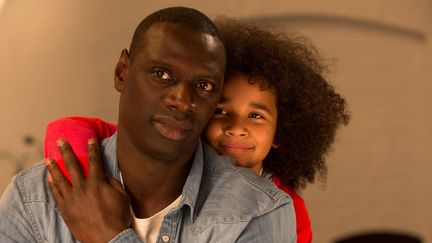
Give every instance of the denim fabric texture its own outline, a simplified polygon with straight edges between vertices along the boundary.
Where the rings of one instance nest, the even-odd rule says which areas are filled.
[[[251,170],[233,166],[231,161],[228,157],[220,156],[207,144],[200,142],[196,150],[194,160],[189,174],[183,189],[180,205],[169,212],[165,217],[162,223],[157,242],[166,243],[182,242],[186,243],[199,242],[240,242],[279,243],[296,241],[294,208],[291,198],[285,193],[281,191],[268,179],[255,176]],[[43,160],[31,168],[23,171],[16,175],[0,199],[0,242],[77,242],[71,234],[63,220],[49,189],[46,178],[47,172]],[[119,179],[119,168],[117,159],[116,134],[102,142],[101,149],[105,172]],[[132,229],[126,229],[109,242],[142,242]]]

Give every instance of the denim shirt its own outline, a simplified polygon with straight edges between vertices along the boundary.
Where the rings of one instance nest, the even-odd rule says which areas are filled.
[[[271,181],[254,175],[251,170],[233,166],[231,159],[219,155],[208,145],[200,142],[196,150],[192,166],[182,192],[182,198],[178,207],[171,209],[164,219],[157,239],[159,243],[192,242],[292,242],[296,242],[295,223],[295,218],[292,200],[287,194],[279,190]],[[23,171],[16,175],[0,199],[0,242],[77,242],[68,229],[62,218],[49,189],[46,178],[47,172],[43,160],[31,168]],[[105,172],[110,175],[119,178],[119,168],[117,164],[116,134],[102,142],[101,149]],[[132,229],[126,229],[109,242],[115,243],[120,242],[142,242]]]

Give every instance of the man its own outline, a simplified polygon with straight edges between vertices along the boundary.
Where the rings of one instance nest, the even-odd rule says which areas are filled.
[[[115,69],[115,89],[120,92],[120,108],[117,134],[103,141],[101,148],[103,166],[106,174],[122,181],[122,183],[104,176],[100,163],[98,146],[94,140],[89,141],[89,178],[84,178],[66,141],[59,139],[58,144],[72,178],[73,188],[60,173],[55,162],[47,161],[52,195],[46,182],[47,169],[41,164],[19,174],[13,180],[0,200],[0,242],[71,242],[77,239],[83,242],[214,242],[295,242],[295,220],[291,199],[267,180],[255,176],[247,169],[234,167],[227,158],[218,156],[216,152],[200,141],[200,135],[218,103],[222,89],[225,64],[224,48],[213,23],[203,14],[193,9],[177,7],[160,10],[146,17],[136,29],[129,51],[123,50]],[[53,198],[58,202],[59,213]]]

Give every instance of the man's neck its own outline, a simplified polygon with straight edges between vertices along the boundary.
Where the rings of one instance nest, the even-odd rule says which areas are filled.
[[[123,141],[119,138],[117,145],[117,154],[119,162],[119,167],[121,171],[124,185],[130,196],[132,207],[137,218],[146,218],[155,214],[170,204],[181,195],[182,191],[190,170],[193,158],[193,153],[186,159],[180,159],[176,161],[165,162],[156,160],[145,154],[130,143]]]

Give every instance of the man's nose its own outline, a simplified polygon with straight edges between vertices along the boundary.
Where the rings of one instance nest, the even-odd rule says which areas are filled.
[[[248,136],[248,130],[245,125],[242,121],[241,118],[236,117],[232,117],[226,125],[224,129],[224,131],[225,135],[229,136],[246,137]]]
[[[171,109],[175,109],[183,113],[193,112],[196,106],[194,102],[194,92],[190,86],[190,85],[184,82],[180,82],[175,85],[171,87],[170,94],[167,96],[166,101],[167,106]]]

